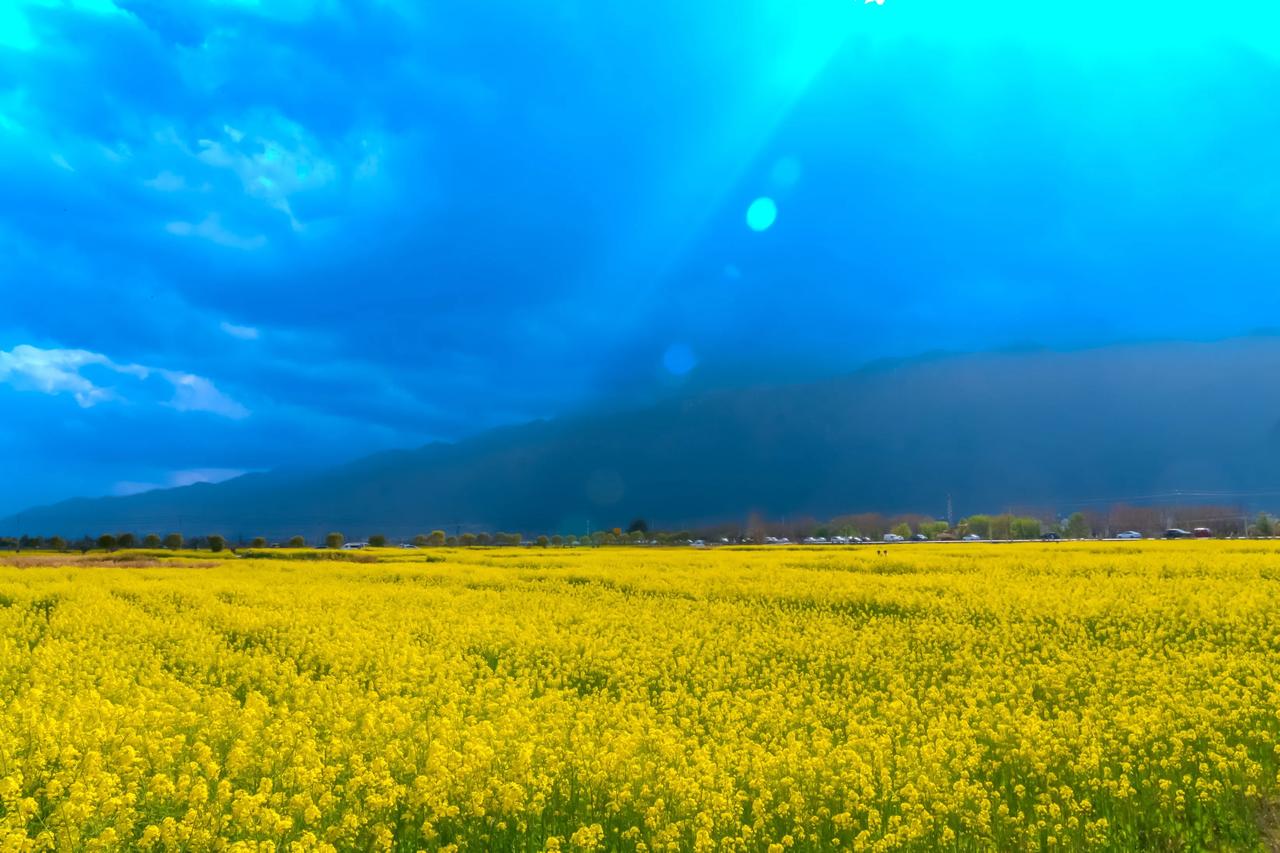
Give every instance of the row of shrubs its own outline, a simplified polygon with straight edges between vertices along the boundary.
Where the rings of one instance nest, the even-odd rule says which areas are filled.
[[[188,539],[177,533],[171,533],[163,537],[154,533],[139,537],[135,533],[126,532],[117,534],[102,534],[95,539],[88,536],[72,541],[56,536],[46,538],[25,536],[18,538],[0,537],[0,550],[51,550],[58,551],[77,550],[83,553],[96,549],[110,552],[139,549],[178,551],[182,549],[209,550],[213,552],[234,551],[245,546],[243,542],[235,545],[219,533]],[[520,545],[523,539],[520,533],[465,533],[458,537],[446,536],[444,532],[437,530],[430,534],[417,535],[411,542],[418,547],[431,547],[487,545]],[[324,548],[339,550],[347,541],[341,533],[333,532],[324,537]],[[295,549],[309,548],[308,542],[301,536],[296,536],[271,546]],[[371,547],[384,547],[388,544],[386,536],[374,535],[366,543]],[[254,537],[246,547],[257,549],[267,548],[269,544],[265,537]]]
[[[185,549],[235,552],[244,547],[259,549],[278,546],[293,549],[309,548],[309,542],[302,536],[294,536],[286,540],[269,544],[265,537],[255,537],[246,544],[242,539],[234,544],[223,535],[216,534],[188,539],[176,532],[163,536],[153,533],[140,537],[130,531],[115,534],[107,533],[94,538],[86,536],[72,542],[58,536],[48,538],[24,536],[17,538],[0,537],[0,550],[77,550],[83,553],[93,550],[109,551],[144,549],[175,551]],[[647,539],[647,526],[638,520],[626,533],[617,528],[595,531],[589,536],[539,536],[529,543],[544,547],[588,545],[651,544]],[[449,536],[441,529],[427,534],[419,534],[410,541],[416,547],[520,546],[525,540],[521,533],[462,533],[457,536]],[[692,533],[682,532],[653,534],[659,544],[684,543],[694,538]],[[348,542],[341,532],[331,532],[323,538],[323,547],[336,551]],[[365,544],[372,548],[385,547],[389,544],[386,535],[371,535]]]

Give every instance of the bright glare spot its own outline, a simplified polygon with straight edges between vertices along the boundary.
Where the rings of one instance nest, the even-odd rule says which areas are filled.
[[[774,201],[768,197],[761,197],[753,201],[747,210],[746,219],[748,226],[753,230],[759,232],[769,229],[775,222],[777,215],[777,207]]]
[[[779,159],[774,165],[771,171],[771,179],[776,186],[785,189],[794,186],[800,178],[802,170],[800,163],[795,157],[786,156]]]
[[[17,8],[20,4],[9,2],[0,3],[0,47],[11,48],[24,51],[34,50],[39,44],[34,35],[25,14]]]
[[[670,373],[677,376],[683,376],[693,369],[697,363],[697,358],[691,349],[683,344],[672,344],[665,352],[663,356],[663,366]]]

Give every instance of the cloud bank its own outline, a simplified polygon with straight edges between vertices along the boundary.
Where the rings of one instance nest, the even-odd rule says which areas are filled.
[[[83,409],[110,401],[127,402],[130,392],[115,385],[97,384],[85,374],[89,368],[96,368],[120,382],[142,388],[151,377],[155,376],[167,381],[173,396],[163,403],[179,411],[207,412],[234,419],[249,417],[249,410],[217,389],[210,380],[193,374],[132,364],[119,364],[102,354],[83,350],[43,349],[28,345],[19,345],[8,351],[0,351],[0,382],[19,390],[32,390],[51,395],[70,394]]]
[[[72,494],[107,492],[118,482],[164,483],[170,471],[321,463],[586,407],[636,402],[705,385],[849,370],[868,358],[1034,342],[1065,347],[1140,337],[1209,337],[1247,332],[1280,308],[1274,228],[1277,53],[1268,39],[1277,11],[1203,13],[1203,3],[1141,1],[1110,10],[1106,29],[1086,15],[1006,0],[960,7],[937,0],[787,4],[659,1],[636,7],[571,0],[439,7],[404,0],[244,3],[221,0],[19,0],[0,6],[0,290],[0,405],[19,413],[0,429],[0,459],[13,474],[0,489],[0,511]],[[767,228],[751,228],[747,211],[761,197],[772,201]]]

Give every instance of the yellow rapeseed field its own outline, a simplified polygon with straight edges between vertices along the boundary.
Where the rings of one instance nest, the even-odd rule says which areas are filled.
[[[929,544],[877,548],[384,550],[376,563],[138,555],[132,564],[23,554],[0,566],[0,850],[288,850],[1250,850],[1275,844],[1273,809],[1280,787],[1280,554],[1275,542],[1139,542],[1014,545]]]

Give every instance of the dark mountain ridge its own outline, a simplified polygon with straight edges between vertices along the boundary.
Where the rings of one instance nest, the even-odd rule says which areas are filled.
[[[334,528],[355,537],[377,532],[399,537],[436,529],[579,533],[644,517],[654,526],[675,527],[744,519],[753,511],[770,518],[870,511],[943,513],[949,493],[958,514],[1032,505],[1068,511],[1085,501],[1136,499],[1183,489],[1252,494],[1280,487],[1280,338],[1243,338],[1219,342],[1142,344],[1065,352],[1022,350],[880,362],[845,377],[817,382],[711,391],[633,411],[581,416],[494,430],[464,441],[382,453],[332,468],[251,474],[216,485],[205,484],[122,497],[71,500],[0,520],[0,533],[69,536],[121,530],[280,537],[298,534],[314,537]]]

